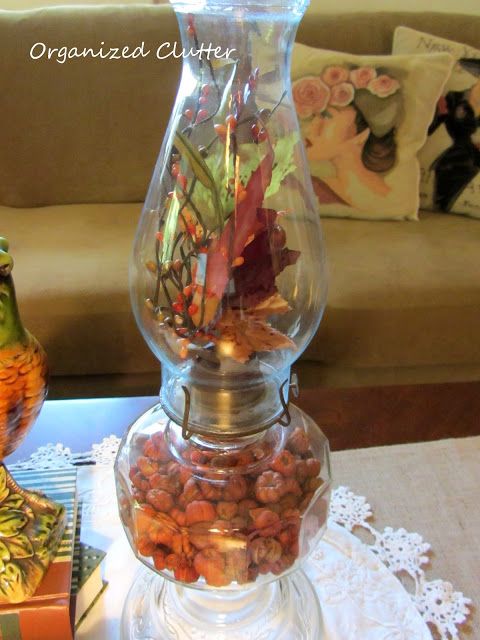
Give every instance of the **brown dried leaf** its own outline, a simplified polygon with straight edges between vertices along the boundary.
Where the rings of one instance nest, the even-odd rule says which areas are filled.
[[[247,328],[246,336],[254,351],[271,351],[286,348],[295,348],[295,343],[289,337],[272,327],[262,319],[252,318]]]
[[[277,315],[284,314],[290,311],[291,308],[286,300],[277,292],[260,303],[250,311],[257,316],[267,316],[277,314]]]
[[[219,324],[220,337],[217,342],[218,351],[220,355],[228,356],[241,363],[245,363],[254,352],[271,351],[286,348],[295,349],[296,345],[289,337],[272,327],[263,318],[248,314],[242,314],[237,311],[227,310]]]
[[[219,324],[220,337],[217,342],[217,347],[219,355],[228,356],[241,363],[247,362],[253,350],[251,345],[247,338],[247,334],[248,323],[240,319],[239,313],[236,322],[233,316],[235,312],[228,311]]]

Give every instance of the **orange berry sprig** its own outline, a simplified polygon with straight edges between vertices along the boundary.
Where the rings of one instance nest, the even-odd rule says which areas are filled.
[[[237,155],[237,129],[239,125],[248,122],[242,133],[241,141],[245,141],[245,135],[250,127],[252,141],[259,144],[268,140],[266,125],[270,112],[259,110],[252,116],[253,94],[257,86],[260,71],[256,68],[250,75],[247,82],[242,89],[234,89],[233,94],[232,108],[223,121],[213,123],[216,136],[207,147],[199,146],[198,150],[202,157],[208,156],[210,146],[216,141],[232,145],[233,157]],[[175,184],[171,197],[181,198],[180,216],[189,209],[202,228],[199,235],[196,224],[185,224],[184,234],[191,248],[189,260],[208,251],[208,231],[203,222],[201,212],[197,209],[195,201],[195,190],[196,176],[186,176],[185,166],[182,170],[181,156],[173,148],[171,174]],[[182,298],[182,290],[185,284],[183,269],[173,273],[162,271],[161,277],[171,278],[179,293],[179,299],[171,301],[171,326],[178,334],[183,336],[197,334],[201,328],[202,322],[194,316],[199,316],[200,299],[197,294],[195,301]],[[183,112],[188,124],[184,132],[189,138],[193,128],[203,126],[214,118],[221,104],[220,99],[216,110],[212,111],[210,103],[213,85],[218,90],[213,69],[211,69],[212,82],[199,84],[196,105],[188,105]],[[227,185],[227,189],[234,196],[237,206],[249,197],[245,186],[240,180],[235,180],[233,186]],[[197,35],[193,16],[187,16],[189,36],[197,42]],[[241,121],[241,114],[249,111],[248,117]],[[240,266],[242,260],[236,259],[234,266]]]
[[[195,111],[190,106],[184,110],[183,115],[189,123],[182,133],[187,134],[197,125],[202,124],[213,119],[220,109],[221,103],[221,92],[216,80],[215,71],[210,59],[207,56],[206,64],[210,72],[212,83],[216,90],[217,106],[212,113],[207,107],[211,93],[212,86],[205,82],[200,88]],[[195,18],[193,14],[188,14],[187,19],[187,26],[186,30],[189,37],[193,39],[195,48],[199,50],[199,41],[195,24]],[[204,61],[200,56],[199,61],[200,68],[203,73]]]
[[[187,32],[189,36],[197,38],[196,37],[196,31],[194,22],[194,18],[193,14],[189,14],[187,20]]]

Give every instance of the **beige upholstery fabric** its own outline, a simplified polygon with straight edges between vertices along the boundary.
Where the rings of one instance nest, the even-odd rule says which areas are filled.
[[[480,224],[475,220],[439,214],[422,214],[418,224],[339,220],[331,219],[324,222],[331,277],[328,309],[319,331],[305,357],[336,367],[459,366],[480,362],[478,323],[480,315],[480,291],[478,287],[478,266],[480,239]],[[14,274],[21,311],[26,324],[47,348],[54,375],[124,373],[158,371],[158,364],[147,348],[137,329],[131,312],[127,288],[129,256],[140,209],[138,204],[124,205],[75,205],[23,210],[0,208],[1,232],[9,237],[16,264]]]
[[[24,323],[46,348],[53,375],[73,375],[151,371],[158,370],[159,366],[138,332],[131,310],[128,292],[128,264],[133,239],[140,212],[140,204],[122,205],[78,205],[51,207],[40,209],[0,209],[1,231],[8,237],[15,264],[13,273],[20,309]]]
[[[360,221],[324,220],[330,273],[329,301],[325,317],[308,353],[311,358],[330,364],[357,367],[415,366],[472,364],[480,362],[480,341],[479,337],[480,303],[479,275],[480,271],[480,226],[476,220],[463,219],[458,216],[434,213],[421,213],[419,224]]]
[[[456,39],[460,36],[462,42],[478,48],[479,44],[480,16],[427,12],[377,12],[373,14],[368,12],[329,14],[325,14],[311,10],[302,22],[298,32],[297,41],[310,46],[359,54],[391,54],[393,34],[397,25],[403,25],[450,39]],[[454,2],[451,10],[455,9]]]
[[[178,37],[176,21],[169,6],[141,6],[53,7],[28,11],[0,11],[0,139],[2,146],[0,157],[0,204],[16,207],[29,207],[53,204],[74,203],[133,202],[143,200],[162,140],[179,79],[180,63],[172,58],[160,61],[155,58],[155,50],[162,42],[174,42]],[[311,46],[360,53],[384,54],[390,52],[394,28],[399,24],[479,46],[480,17],[439,14],[414,14],[396,13],[358,14],[323,15],[310,11],[302,22],[297,40]],[[136,46],[145,41],[145,49],[152,51],[148,57],[135,60],[72,59],[63,64],[44,59],[33,61],[28,54],[33,44],[44,41],[49,47],[91,47],[97,50],[103,40],[106,47]]]
[[[140,6],[106,7],[56,7],[23,12],[0,11],[0,139],[2,147],[0,158],[0,204],[18,207],[31,207],[51,204],[140,201],[144,198],[163,137],[178,83],[180,70],[179,62],[171,59],[160,61],[153,54],[162,41],[176,39],[176,19],[166,7]],[[73,59],[61,64],[48,59],[31,60],[29,51],[35,43],[44,42],[50,47],[91,47],[97,50],[103,40],[107,51],[111,47],[136,46],[145,41],[145,50],[152,49],[149,57],[130,60]]]

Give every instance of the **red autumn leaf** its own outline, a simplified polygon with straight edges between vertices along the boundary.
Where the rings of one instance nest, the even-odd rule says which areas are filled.
[[[208,291],[219,299],[222,297],[230,276],[230,266],[232,261],[241,256],[249,237],[252,233],[257,219],[257,210],[263,203],[265,192],[271,182],[274,155],[271,148],[258,167],[253,173],[246,187],[247,196],[236,208],[224,228],[220,237],[209,247],[206,275],[206,283]]]
[[[257,222],[255,228],[255,237],[245,248],[242,254],[243,264],[235,268],[233,275],[235,286],[235,295],[229,298],[229,304],[234,307],[251,308],[277,292],[277,288],[275,284],[276,277],[288,266],[293,265],[297,262],[300,252],[277,247],[272,240],[272,231],[276,224],[277,212],[267,209],[258,209],[257,214]]]

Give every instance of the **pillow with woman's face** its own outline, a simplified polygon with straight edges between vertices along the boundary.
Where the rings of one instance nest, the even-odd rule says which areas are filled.
[[[480,50],[455,42],[403,27],[399,27],[395,30],[393,49],[395,53],[422,53],[441,50],[449,52],[456,61],[437,106],[435,115],[429,129],[427,141],[419,154],[421,169],[421,206],[426,209],[469,215],[480,219]]]
[[[438,99],[454,62],[448,54],[441,53],[417,56],[360,56],[317,49],[296,43],[294,49],[292,67],[293,95],[308,159],[314,188],[323,215],[367,219],[418,219],[420,170],[417,155],[425,141]]]

